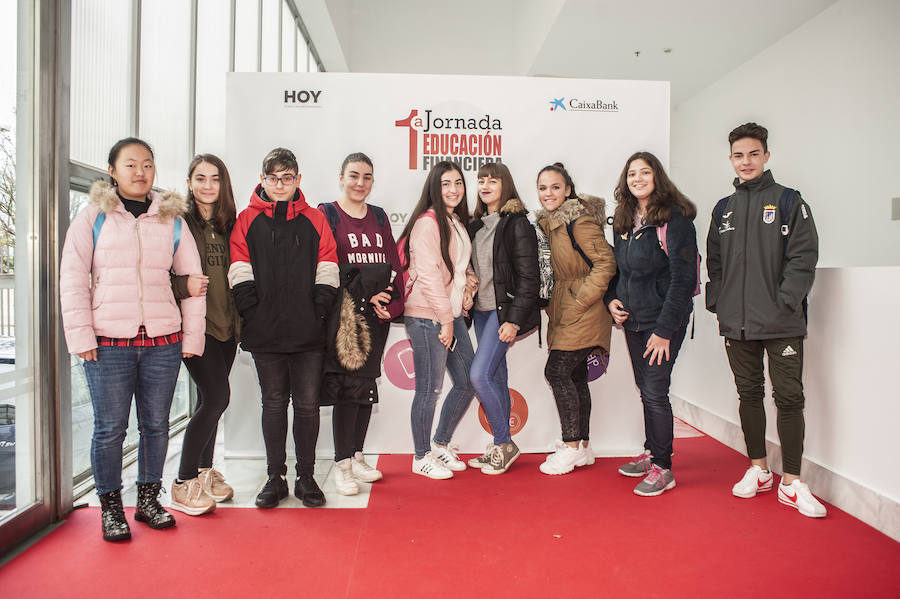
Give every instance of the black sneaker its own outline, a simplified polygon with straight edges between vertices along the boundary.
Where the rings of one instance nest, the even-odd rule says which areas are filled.
[[[256,506],[263,509],[277,507],[281,500],[285,499],[288,495],[288,486],[286,481],[280,474],[269,478],[258,495],[255,501]]]
[[[304,506],[309,507],[320,507],[326,503],[324,494],[319,487],[311,474],[302,474],[296,479],[294,491],[294,495],[301,500]]]

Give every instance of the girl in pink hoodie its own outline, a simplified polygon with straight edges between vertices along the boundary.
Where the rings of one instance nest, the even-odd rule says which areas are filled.
[[[138,455],[138,499],[134,518],[156,529],[174,526],[174,518],[157,502],[168,442],[168,417],[182,357],[200,355],[204,352],[205,298],[196,296],[184,299],[179,310],[171,289],[170,270],[177,274],[202,274],[197,246],[182,217],[185,200],[175,193],[160,194],[152,190],[156,168],[151,147],[140,139],[126,138],[113,145],[107,162],[112,185],[98,180],[90,189],[90,203],[74,218],[67,233],[61,260],[60,293],[64,330],[69,351],[84,359],[84,367],[94,413],[91,459],[96,489],[101,501],[103,537],[112,542],[131,538],[121,501],[122,445],[126,435],[131,404],[135,397],[140,435]]]

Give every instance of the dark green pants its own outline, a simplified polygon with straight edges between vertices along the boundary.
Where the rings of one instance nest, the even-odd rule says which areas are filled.
[[[763,366],[763,352],[768,355],[769,374],[773,388],[773,396],[777,411],[777,427],[783,455],[783,472],[800,476],[805,426],[802,377],[803,359],[803,337],[760,340],[745,340],[725,339],[726,351],[734,377],[740,401],[739,411],[749,458],[754,459],[766,458],[765,434],[766,430],[766,417],[763,402],[765,392]]]

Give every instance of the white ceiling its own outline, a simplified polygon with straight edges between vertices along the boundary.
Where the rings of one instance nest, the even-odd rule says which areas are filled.
[[[585,78],[671,80],[673,107],[681,103],[832,5],[836,0],[756,0],[752,3],[715,0],[645,0],[628,4],[611,0],[341,0],[295,0],[328,71],[555,76]]]

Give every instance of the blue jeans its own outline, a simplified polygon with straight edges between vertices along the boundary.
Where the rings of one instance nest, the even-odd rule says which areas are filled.
[[[490,311],[474,311],[473,318],[477,340],[477,346],[470,374],[472,385],[489,421],[493,433],[495,445],[510,442],[510,429],[509,422],[511,402],[508,386],[508,374],[506,362],[506,354],[509,344],[498,339],[499,321],[495,310]]]
[[[137,483],[141,484],[161,481],[168,443],[169,414],[182,358],[181,342],[157,347],[97,347],[97,361],[84,361],[84,369],[94,411],[94,426],[91,448],[91,460],[97,494],[102,494],[123,488],[121,480],[123,445],[126,435],[132,398],[135,398],[139,432],[138,465]]]
[[[672,370],[686,332],[686,327],[684,326],[675,331],[670,340],[669,360],[660,364],[649,365],[649,357],[642,357],[646,349],[646,344],[653,332],[652,330],[634,332],[625,330],[625,336],[633,368],[636,383],[640,391],[643,407],[646,441],[645,446],[652,454],[651,462],[662,468],[671,469],[671,457],[673,446],[673,417],[669,394]]]
[[[431,449],[430,436],[437,399],[442,389],[445,371],[449,371],[453,386],[445,398],[434,440],[437,445],[448,445],[453,433],[475,394],[469,378],[474,352],[463,317],[454,318],[453,330],[457,340],[455,351],[449,352],[437,338],[441,325],[429,319],[405,317],[405,325],[413,351],[416,386],[411,411],[411,422],[416,458],[421,458]]]

